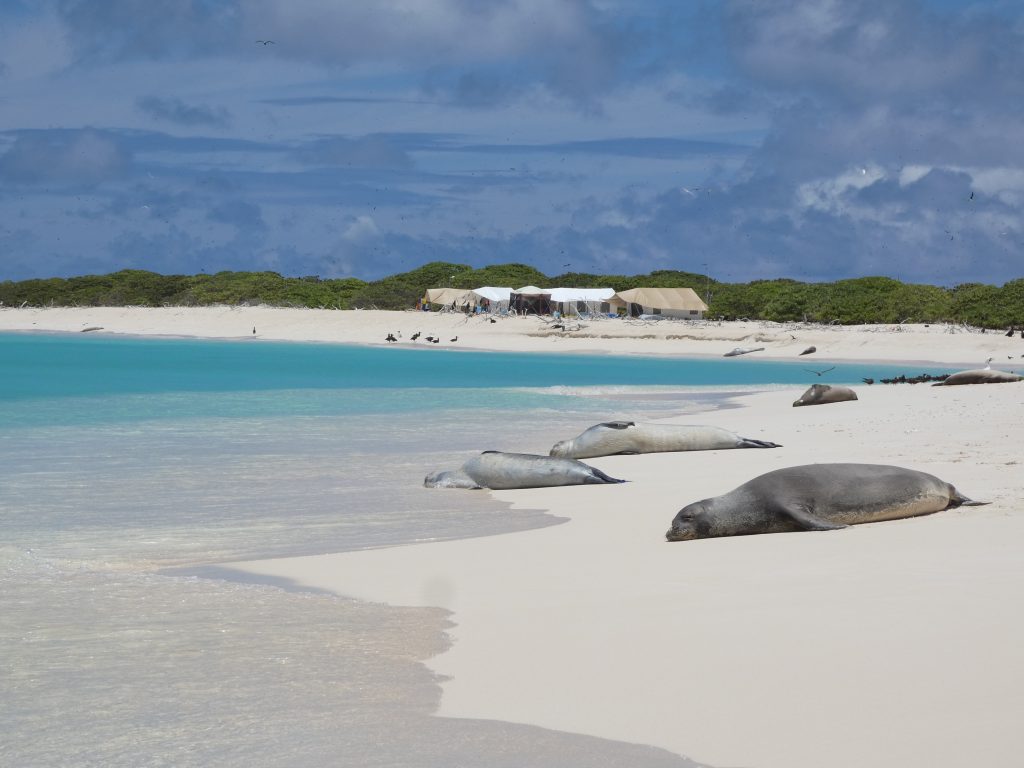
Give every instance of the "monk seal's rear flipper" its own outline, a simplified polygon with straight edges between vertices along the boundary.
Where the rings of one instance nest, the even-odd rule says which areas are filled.
[[[635,426],[635,422],[631,421],[612,421],[602,423],[598,426],[601,426],[613,429],[626,429],[630,427]]]
[[[963,496],[957,492],[951,499],[950,507],[969,506],[979,506],[988,505],[992,503],[988,501],[976,501]]]
[[[614,483],[623,483],[627,480],[614,478],[610,476],[598,469],[589,465],[584,466],[588,466],[592,473],[592,477],[587,477],[584,481],[585,484]]]
[[[736,447],[741,448],[773,448],[782,447],[782,445],[773,442],[741,437],[740,442]]]

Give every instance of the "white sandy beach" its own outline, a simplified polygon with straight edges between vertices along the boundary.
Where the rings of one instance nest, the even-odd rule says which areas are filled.
[[[218,306],[149,308],[134,307],[24,308],[0,307],[0,331],[27,330],[75,332],[96,328],[95,333],[374,344],[386,345],[387,333],[402,334],[396,345],[427,347],[426,335],[441,338],[435,348],[571,353],[720,356],[736,347],[765,347],[747,358],[795,359],[810,345],[818,351],[803,360],[873,360],[898,362],[943,362],[982,367],[989,356],[1012,369],[1024,368],[1024,339],[994,331],[983,333],[949,325],[841,326],[747,322],[693,322],[678,320],[643,321],[614,319],[566,320],[568,331],[553,329],[550,318],[502,317],[492,324],[486,316],[408,311],[353,311]],[[423,334],[417,342],[410,339],[417,331]]]
[[[674,421],[716,425],[782,444],[783,448],[609,457],[587,461],[629,484],[497,492],[514,508],[544,509],[568,521],[563,525],[502,536],[324,556],[234,563],[228,567],[380,603],[443,607],[452,611],[451,648],[429,664],[446,678],[440,716],[497,719],[659,746],[712,765],[761,768],[1020,765],[1019,727],[1024,718],[1024,556],[1024,443],[1019,439],[1024,383],[956,387],[861,385],[858,401],[799,409],[790,406],[803,387],[744,396],[738,408]],[[1024,372],[1024,339],[939,326],[849,328],[733,323],[718,324],[591,322],[573,335],[550,330],[536,318],[507,318],[493,324],[479,318],[406,312],[339,312],[259,308],[232,309],[2,309],[0,330],[78,331],[95,325],[110,333],[222,337],[267,339],[381,343],[387,332],[439,334],[445,347],[556,352],[719,355],[736,346],[765,346],[756,356],[793,360],[807,345],[819,348],[808,360],[932,361],[957,367],[992,366]],[[727,491],[764,471],[797,464],[833,461],[890,463],[930,472],[989,505],[823,533],[798,533],[667,543],[663,534],[681,505]],[[425,494],[473,492],[424,489]]]

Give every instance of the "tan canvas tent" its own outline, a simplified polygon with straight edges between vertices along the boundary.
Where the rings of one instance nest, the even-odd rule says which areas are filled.
[[[467,306],[472,306],[477,303],[478,297],[472,291],[464,289],[446,288],[436,288],[434,289],[427,289],[422,300],[422,304],[436,304],[449,307],[459,308],[463,308]]]
[[[701,318],[709,308],[691,288],[636,288],[616,293],[613,299],[617,299],[625,304],[630,315],[645,314],[684,318]]]

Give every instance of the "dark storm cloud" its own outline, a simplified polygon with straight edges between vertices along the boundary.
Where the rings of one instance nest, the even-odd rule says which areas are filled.
[[[147,96],[137,100],[136,104],[141,111],[157,119],[188,126],[203,125],[221,127],[227,125],[230,119],[228,111],[222,107],[212,107],[204,105],[190,105],[177,98],[163,98],[155,96]]]

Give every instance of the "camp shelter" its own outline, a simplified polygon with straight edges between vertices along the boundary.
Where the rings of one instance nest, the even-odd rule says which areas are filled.
[[[691,288],[636,288],[616,293],[614,298],[625,302],[629,316],[648,315],[693,319],[702,318],[708,307]]]
[[[422,305],[432,304],[455,309],[461,309],[474,306],[479,299],[472,291],[456,288],[436,288],[427,289],[422,299]]]
[[[615,292],[613,288],[555,288],[550,290],[550,301],[553,307],[566,316],[585,314],[607,313],[611,310],[610,299],[614,296]]]
[[[479,288],[473,289],[473,293],[478,297],[480,305],[487,311],[492,312],[500,312],[507,311],[509,306],[509,302],[513,289],[509,287],[500,287],[487,286]]]
[[[510,308],[522,314],[551,314],[551,289],[541,289],[535,286],[528,285],[512,292],[510,299]]]

